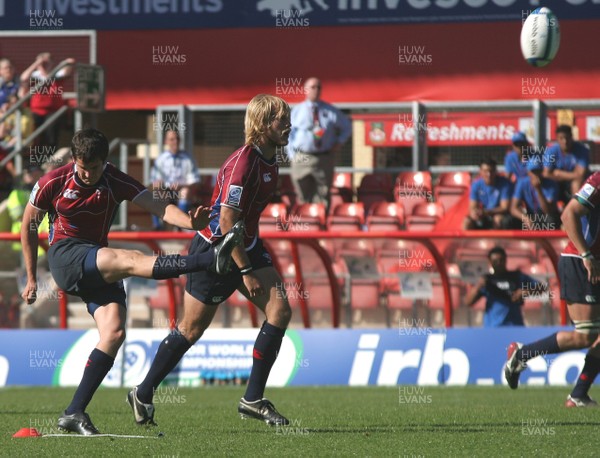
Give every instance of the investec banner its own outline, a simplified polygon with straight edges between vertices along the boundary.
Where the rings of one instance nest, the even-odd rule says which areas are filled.
[[[525,20],[530,11],[540,6],[539,0],[194,0],[0,0],[0,29],[6,30],[89,29],[107,30],[207,28],[234,27],[299,27],[333,25],[363,25],[401,23]],[[553,0],[549,5],[559,19],[584,19],[600,17],[599,0]]]
[[[344,385],[357,386],[373,385],[388,386],[400,384],[435,385],[494,385],[505,383],[502,374],[508,344],[512,341],[528,342],[537,340],[563,328],[452,329],[445,331],[416,327],[403,327],[396,329],[374,330],[287,330],[279,356],[269,379],[268,386]],[[21,331],[0,331],[0,386],[15,385],[50,385],[73,386],[79,383],[87,357],[97,341],[97,331],[61,331],[55,330]],[[219,378],[216,374],[228,374],[246,378],[252,365],[252,347],[258,331],[254,329],[207,330],[202,339],[192,347],[169,377],[171,383],[188,386],[199,385],[205,377]],[[104,382],[105,386],[132,386],[140,382],[146,374],[159,345],[168,331],[132,329],[128,333],[124,356],[120,353],[113,368]],[[571,351],[562,354],[539,357],[528,362],[528,369],[520,376],[523,385],[564,385],[573,383],[584,364],[585,351]]]

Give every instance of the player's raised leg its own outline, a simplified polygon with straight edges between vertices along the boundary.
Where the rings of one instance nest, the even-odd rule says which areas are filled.
[[[101,248],[98,252],[96,262],[99,271],[106,282],[111,283],[132,276],[157,279],[164,279],[176,277],[182,274],[204,270],[209,270],[223,275],[229,271],[231,264],[231,252],[242,240],[244,229],[242,220],[223,237],[221,242],[210,250],[205,252],[185,255],[174,254],[168,255],[148,256],[137,250],[130,250],[107,248]]]
[[[291,311],[281,278],[273,267],[265,267],[253,272],[264,289],[264,294],[256,295],[254,291],[249,291],[245,284],[239,290],[266,314],[266,319],[259,332],[253,348],[253,364],[246,391],[238,406],[238,411],[243,418],[253,418],[261,420],[271,425],[289,425],[289,420],[280,414],[269,400],[263,397],[268,377],[276,359],[286,330],[291,318]]]
[[[99,331],[100,338],[98,343],[89,356],[87,360],[81,381],[70,404],[58,420],[58,427],[64,430],[86,435],[98,434],[99,432],[92,423],[90,418],[85,411],[95,392],[112,367],[117,353],[125,338],[126,308],[121,304],[114,302],[101,306],[92,303],[91,307],[95,307],[93,315]]]

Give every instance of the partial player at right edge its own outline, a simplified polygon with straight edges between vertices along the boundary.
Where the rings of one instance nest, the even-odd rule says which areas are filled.
[[[508,358],[504,371],[505,377],[511,389],[517,389],[520,375],[526,367],[526,361],[539,356],[580,349],[589,348],[583,368],[571,393],[564,404],[568,407],[582,407],[597,406],[596,402],[589,397],[588,392],[595,378],[600,371],[600,272],[600,254],[599,221],[600,211],[600,172],[596,172],[588,178],[582,187],[564,209],[561,217],[566,232],[570,240],[559,260],[559,276],[561,287],[561,298],[567,301],[569,315],[575,326],[575,330],[558,332],[536,342],[524,345],[513,341],[508,348]]]

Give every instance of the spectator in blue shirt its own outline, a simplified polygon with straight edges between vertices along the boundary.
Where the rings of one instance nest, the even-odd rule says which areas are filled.
[[[480,165],[480,173],[481,177],[474,181],[471,186],[469,206],[469,212],[463,224],[464,230],[475,229],[501,229],[510,227],[512,218],[509,213],[509,207],[512,190],[511,182],[504,177],[497,175],[496,167],[496,163],[493,159],[489,158],[483,160]]]
[[[527,164],[527,175],[517,180],[510,207],[511,216],[521,221],[522,229],[537,230],[555,230],[560,228],[558,211],[556,203],[559,197],[560,190],[557,182],[542,176],[543,165],[541,155],[529,157]]]
[[[545,150],[543,157],[543,176],[565,185],[564,191],[573,196],[581,187],[585,179],[589,173],[590,153],[588,149],[584,144],[573,140],[572,131],[571,127],[567,125],[559,125],[556,129],[556,143]]]
[[[488,257],[493,273],[483,275],[475,286],[466,295],[465,302],[468,307],[472,306],[482,297],[486,297],[486,302],[483,323],[483,327],[518,326],[524,326],[524,322],[521,307],[524,303],[523,298],[527,296],[534,297],[543,295],[547,290],[547,285],[517,270],[511,271],[506,269],[507,256],[504,249],[498,246],[489,251]]]
[[[8,102],[12,95],[18,95],[20,84],[19,79],[15,72],[14,66],[10,60],[6,58],[2,58],[0,61],[0,106],[1,106]]]
[[[524,132],[517,131],[511,138],[513,149],[506,154],[504,164],[506,176],[514,183],[519,179],[527,176],[526,159],[530,144]]]

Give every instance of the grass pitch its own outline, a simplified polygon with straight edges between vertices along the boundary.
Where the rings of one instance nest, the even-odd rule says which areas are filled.
[[[102,433],[149,436],[149,439],[62,437],[12,438],[12,434],[21,428],[35,427],[43,433],[56,433],[56,419],[73,394],[74,388],[7,388],[0,390],[0,456],[143,456],[166,457],[203,456],[361,456],[432,457],[463,456],[598,456],[597,431],[600,421],[600,409],[567,409],[562,406],[570,388],[521,388],[514,392],[505,387],[417,387],[407,386],[387,388],[371,387],[362,388],[332,387],[267,389],[267,394],[279,410],[293,422],[289,427],[270,427],[256,420],[241,420],[237,413],[237,402],[243,393],[243,388],[222,386],[195,388],[161,388],[155,418],[159,427],[138,427],[125,400],[127,389],[100,389],[88,409],[91,419]]]

